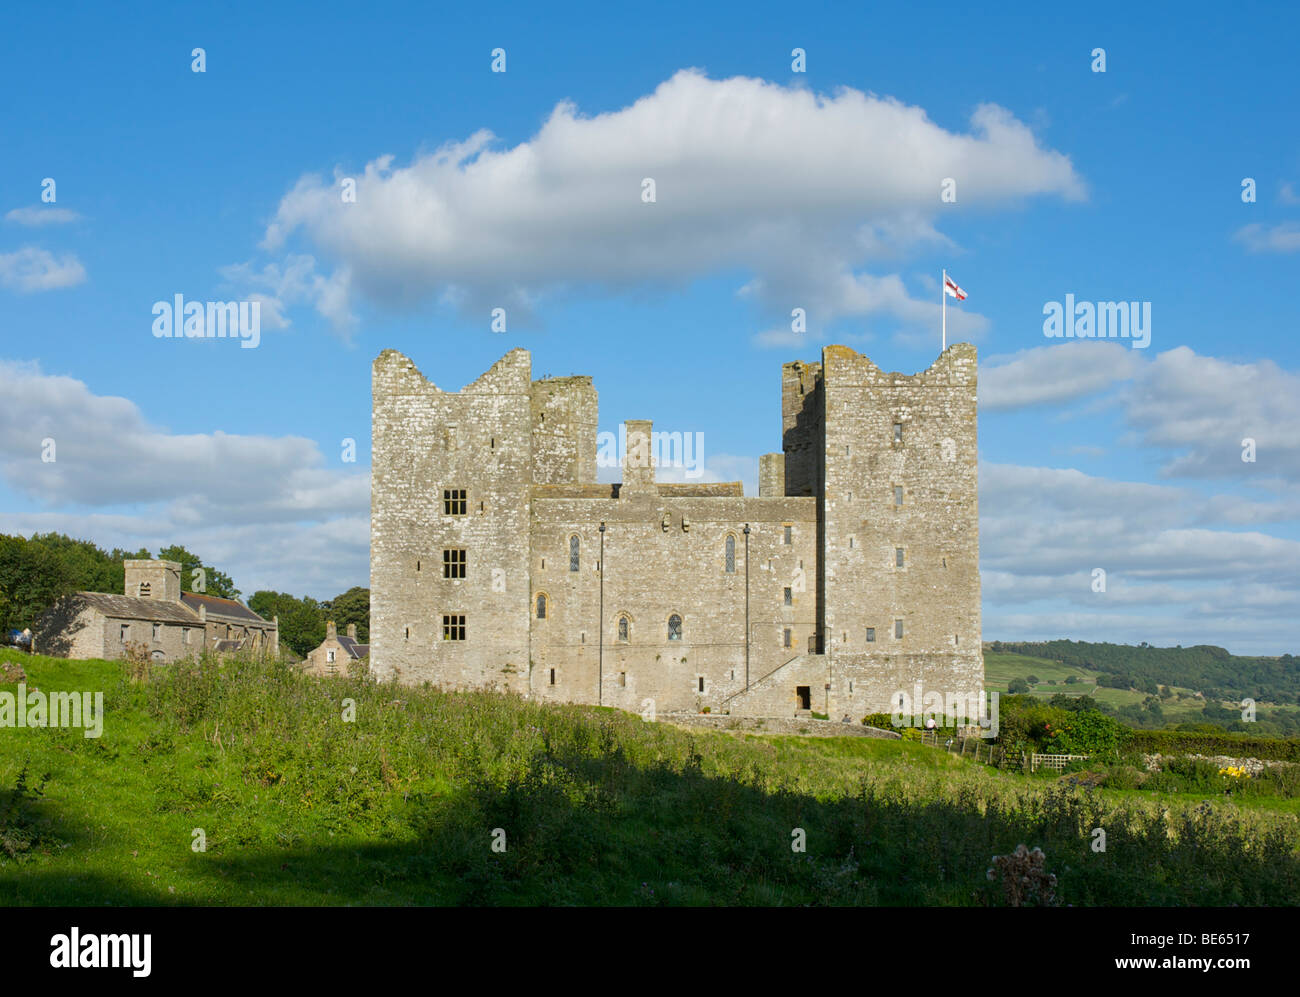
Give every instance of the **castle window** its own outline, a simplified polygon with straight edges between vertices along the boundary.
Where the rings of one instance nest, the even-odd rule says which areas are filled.
[[[545,594],[538,594],[536,601],[536,619],[547,619],[547,598]]]
[[[697,688],[698,692],[703,693],[705,690],[705,680],[703,676],[698,676],[697,681]]]
[[[900,640],[903,636],[903,619],[896,619],[894,626],[894,637]]]
[[[442,615],[443,641],[466,641],[466,632],[465,615]]]
[[[335,649],[327,649],[327,663],[334,663],[336,653]]]
[[[849,549],[854,549],[854,537],[850,535],[849,540]]]
[[[183,628],[182,633],[182,643],[186,645],[190,644],[191,634],[190,628]]]
[[[735,566],[735,536],[727,535],[725,543],[725,569],[726,573],[734,573],[736,569]]]
[[[626,688],[626,672],[619,672],[619,686]]]
[[[409,627],[404,628],[404,640],[409,640]]]
[[[894,492],[894,502],[895,506],[903,506],[903,486],[895,486],[893,490]]]
[[[903,425],[900,421],[893,424],[894,440],[896,442],[902,442],[903,438]]]
[[[161,633],[161,625],[156,623],[152,627],[152,640],[155,642],[159,641]]]
[[[578,535],[572,535],[569,541],[569,568],[570,572],[576,572],[579,570],[580,556],[580,541]]]
[[[556,683],[556,671],[554,667],[549,670],[549,684],[553,687]]]
[[[467,551],[463,549],[444,549],[442,553],[443,561],[443,577],[451,579],[462,579],[467,577]]]
[[[785,587],[783,590],[783,604],[786,606],[792,606],[793,602],[792,593],[792,587]]]
[[[895,553],[895,561],[896,567],[904,567],[904,548],[896,548]]]
[[[120,628],[120,642],[124,644],[126,643],[129,636],[129,624],[122,624]]]
[[[467,489],[444,489],[443,494],[444,515],[453,516],[462,516],[467,514]]]
[[[792,545],[792,537],[793,527],[790,525],[785,525],[783,529],[784,535],[784,539],[783,541],[785,545]]]
[[[668,624],[668,631],[667,636],[669,641],[680,641],[682,638],[682,620],[679,615],[674,614],[669,617]]]
[[[623,615],[618,618],[617,627],[617,640],[621,642],[629,642],[629,620],[627,616]]]
[[[149,598],[151,595],[151,584],[148,582],[141,582],[139,585],[139,597],[144,598]]]
[[[789,628],[783,628],[783,647],[788,649],[792,647],[792,630]]]
[[[866,628],[866,642],[875,642],[876,638],[875,631],[875,627]]]

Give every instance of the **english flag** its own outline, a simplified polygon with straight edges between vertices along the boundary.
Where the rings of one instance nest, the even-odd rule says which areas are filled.
[[[967,296],[966,292],[963,290],[945,273],[944,278],[944,289],[947,295],[951,296],[959,300],[964,300]]]

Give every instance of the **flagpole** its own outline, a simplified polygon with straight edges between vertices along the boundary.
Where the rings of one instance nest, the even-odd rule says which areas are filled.
[[[941,286],[942,344],[941,352],[946,350],[946,299],[947,295],[946,282],[946,267],[942,272]]]

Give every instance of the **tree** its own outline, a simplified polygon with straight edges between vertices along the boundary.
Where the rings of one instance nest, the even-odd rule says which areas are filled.
[[[1011,680],[1008,685],[1008,694],[1024,694],[1030,691],[1029,685],[1025,679],[1020,677],[1016,677]]]
[[[174,544],[159,551],[158,559],[179,562],[181,566],[181,591],[198,591],[204,594],[231,599],[238,599],[240,593],[229,576],[215,568],[204,564],[200,558],[182,546]],[[195,584],[198,579],[202,580],[202,587],[195,589]],[[196,579],[196,569],[202,571]]]
[[[300,656],[304,656],[321,644],[325,635],[325,619],[321,604],[309,597],[300,599],[289,594],[260,589],[248,601],[249,607],[267,619],[278,616],[279,624],[280,642]]]
[[[370,593],[368,588],[356,586],[330,600],[323,602],[322,608],[327,618],[334,621],[340,632],[346,632],[346,627],[350,624],[356,624],[358,640],[362,643],[369,643],[369,625]]]

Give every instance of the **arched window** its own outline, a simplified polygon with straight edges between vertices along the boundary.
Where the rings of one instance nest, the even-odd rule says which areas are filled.
[[[736,569],[735,566],[735,537],[731,535],[727,535],[725,543],[725,571],[728,573],[734,573]]]
[[[669,617],[668,624],[668,641],[680,641],[682,638],[682,621],[680,615],[674,614]]]
[[[580,541],[577,535],[570,536],[569,547],[569,568],[570,572],[577,572],[579,569],[580,555]]]
[[[151,596],[151,586],[149,582],[141,582],[139,585],[139,596],[142,598],[147,598]]]
[[[536,598],[536,615],[537,619],[545,619],[547,616],[547,599],[545,594],[538,594]]]
[[[626,616],[619,616],[617,626],[617,640],[621,642],[629,642],[629,631],[630,627],[628,617]]]

